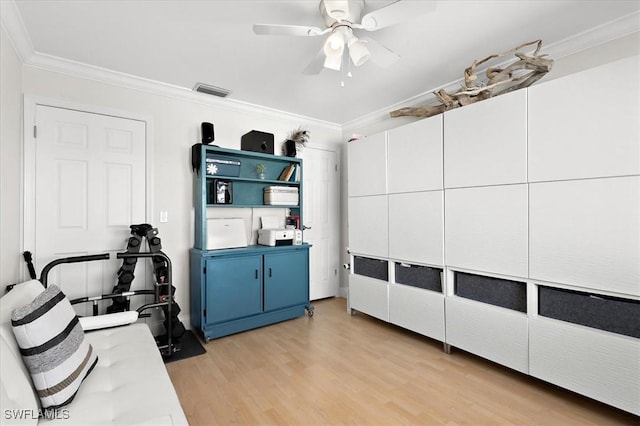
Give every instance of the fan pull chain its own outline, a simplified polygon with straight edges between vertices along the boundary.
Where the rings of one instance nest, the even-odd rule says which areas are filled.
[[[348,57],[347,58],[347,64],[348,68],[346,74],[347,78],[352,78],[351,66],[352,62],[348,54],[344,56]],[[342,76],[341,83],[341,87],[344,88],[345,86],[345,67],[341,65],[341,78]],[[343,55],[342,61],[342,65],[344,65],[344,57]]]
[[[341,87],[344,88],[345,86],[345,81],[344,83],[345,77],[344,79],[345,73],[344,59],[345,57],[344,52],[341,59],[341,65],[340,69],[341,73]]]

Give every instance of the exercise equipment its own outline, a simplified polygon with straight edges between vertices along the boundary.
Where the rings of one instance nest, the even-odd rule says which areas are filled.
[[[130,311],[130,300],[132,296],[147,295],[153,296],[153,302],[144,304],[136,309],[139,318],[151,317],[147,310],[158,308],[162,309],[164,316],[163,324],[166,334],[156,337],[156,341],[163,356],[171,357],[173,353],[180,350],[180,338],[185,334],[185,327],[178,318],[181,309],[174,299],[175,288],[172,284],[172,271],[170,258],[162,251],[161,241],[158,235],[158,230],[149,224],[130,225],[131,235],[127,241],[127,247],[125,252],[116,253],[116,258],[124,261],[117,273],[118,280],[111,293],[94,296],[81,297],[70,301],[72,305],[84,303],[92,303],[92,316],[99,315],[99,302],[104,300],[112,302],[106,309],[106,316],[112,315],[116,316],[120,313]],[[148,259],[152,261],[155,281],[153,290],[131,290],[131,285],[135,277],[134,273],[138,258]],[[52,268],[61,264],[106,260],[112,258],[108,252],[94,255],[76,256],[56,259],[46,265],[42,270],[39,280],[46,289],[48,283],[48,275]],[[23,254],[31,279],[37,279],[31,253],[27,251]],[[145,238],[149,249],[148,251],[141,251]],[[11,289],[8,285],[7,292]]]

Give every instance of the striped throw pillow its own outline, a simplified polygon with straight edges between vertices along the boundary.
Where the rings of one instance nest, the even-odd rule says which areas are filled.
[[[51,285],[30,303],[13,311],[11,317],[11,325],[24,362],[30,374],[43,408],[57,408],[70,403],[76,394],[82,382],[91,371],[97,362],[97,355],[85,337],[77,316],[70,303],[62,291],[56,285]]]

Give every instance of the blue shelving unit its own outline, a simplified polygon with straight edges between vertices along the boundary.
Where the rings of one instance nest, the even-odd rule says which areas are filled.
[[[288,208],[291,215],[298,215],[302,224],[303,187],[302,182],[302,159],[201,145],[199,169],[194,172],[194,187],[195,225],[194,247],[190,252],[191,310],[192,327],[201,331],[207,340],[298,317],[307,313],[311,316],[314,312],[309,302],[309,244],[273,247],[261,246],[251,246],[244,248],[206,250],[206,221],[208,208]],[[299,203],[295,205],[264,205],[264,188],[270,186],[298,187]],[[228,204],[214,204],[212,188],[218,179],[232,183],[232,202]],[[214,176],[206,173],[207,158],[219,160],[234,165],[221,167]],[[297,168],[297,180],[279,180],[282,171],[292,164]],[[256,169],[256,164],[263,164],[266,170],[264,179],[259,178]]]
[[[303,168],[301,159],[296,158],[229,149],[202,145],[200,166],[198,171],[194,172],[195,235],[194,242],[194,248],[204,250],[206,246],[206,211],[208,207],[225,208],[235,207],[250,208],[289,208],[292,215],[298,215],[302,219],[303,186],[302,181]],[[277,186],[298,187],[299,203],[295,205],[281,206],[265,205],[263,201],[264,187]],[[206,175],[206,158],[214,158],[219,160],[240,162],[238,176],[221,174],[215,175]],[[231,182],[233,186],[233,199],[231,204],[214,204],[211,192],[214,182],[219,179]],[[294,165],[298,168],[297,181],[283,181],[278,179],[282,171],[289,165]],[[255,168],[257,164],[263,164],[266,168],[265,179],[259,179]]]

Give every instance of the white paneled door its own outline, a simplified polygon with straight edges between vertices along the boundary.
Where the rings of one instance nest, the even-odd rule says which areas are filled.
[[[36,105],[35,116],[36,131],[33,170],[26,172],[34,178],[34,224],[26,224],[35,228],[34,239],[35,247],[24,249],[33,251],[37,272],[49,262],[58,258],[81,255],[123,251],[130,232],[129,225],[145,222],[146,190],[146,122],[48,106]],[[56,284],[71,298],[110,292],[117,279],[116,273],[122,261],[113,259],[108,261],[87,262],[57,266],[49,276],[49,282]],[[133,288],[144,287],[144,269],[139,261]]]
[[[307,147],[301,152],[304,168],[303,180],[304,188],[304,225],[309,228],[304,231],[304,241],[312,245],[310,252],[310,299],[314,300],[336,296],[338,288],[339,241],[338,232],[339,227],[338,204],[338,197],[339,193],[338,182],[337,156],[335,151],[318,147]]]

